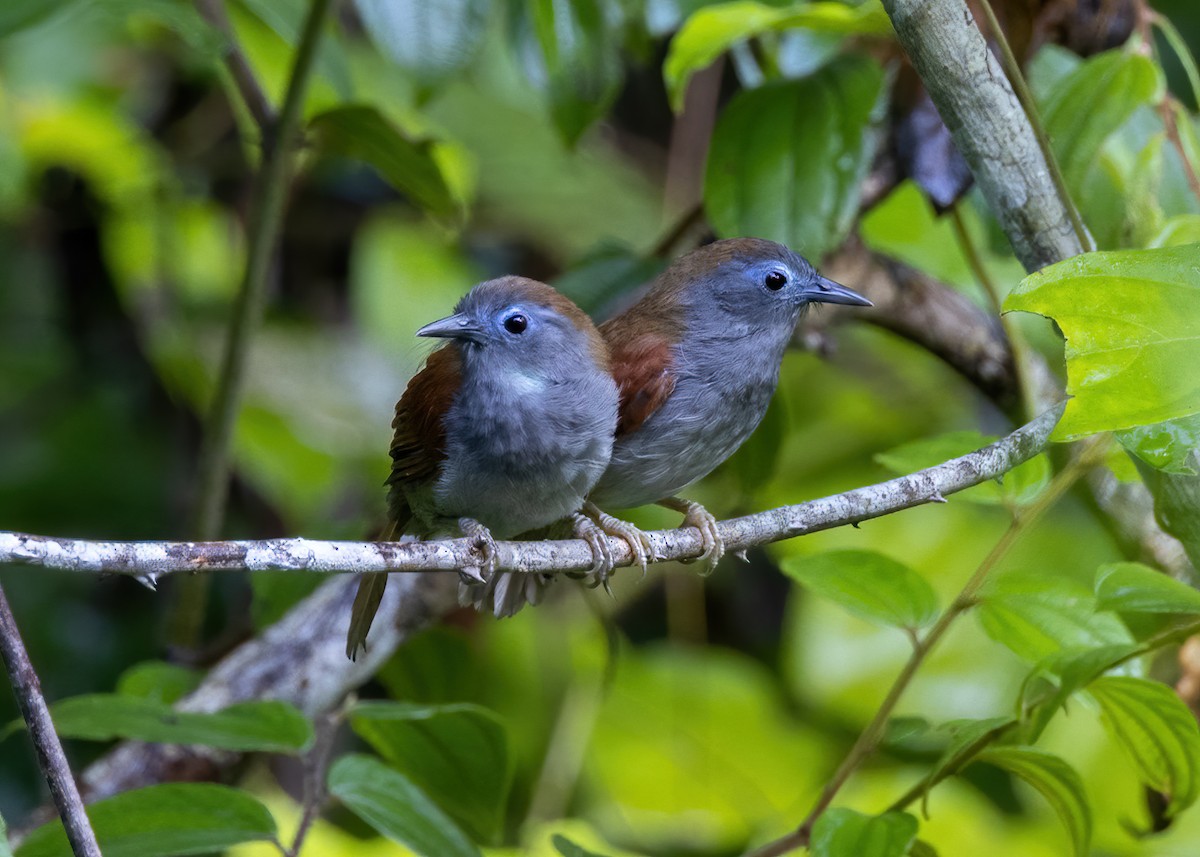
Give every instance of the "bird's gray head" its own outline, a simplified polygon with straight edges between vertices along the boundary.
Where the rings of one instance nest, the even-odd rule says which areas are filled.
[[[696,317],[697,313],[712,312],[714,323],[738,322],[740,326],[785,326],[790,330],[807,307],[814,303],[830,303],[870,307],[871,302],[852,290],[821,276],[806,259],[779,243],[757,238],[738,238],[718,241],[701,248],[677,261],[667,272],[674,282],[666,284],[688,310],[691,323],[704,322]]]
[[[496,369],[516,369],[525,374],[534,373],[550,378],[556,377],[567,367],[583,365],[608,371],[607,349],[590,319],[572,302],[546,284],[517,276],[508,276],[480,283],[459,301],[453,315],[427,325],[416,333],[420,336],[458,340],[467,368],[480,359]]]

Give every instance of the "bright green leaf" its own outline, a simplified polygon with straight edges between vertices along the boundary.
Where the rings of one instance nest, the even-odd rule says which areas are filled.
[[[431,139],[412,140],[372,106],[350,105],[329,110],[312,118],[310,126],[318,141],[319,148],[325,152],[363,161],[376,169],[384,179],[399,191],[409,196],[416,205],[439,217],[454,219],[461,215],[462,201],[456,189],[451,187],[440,166],[436,149],[439,144]]]
[[[875,461],[897,474],[909,474],[979,450],[995,442],[999,438],[972,431],[956,431],[910,442],[875,455]],[[1050,464],[1046,454],[1039,454],[1005,474],[1002,479],[990,480],[957,493],[956,497],[987,505],[1010,503],[1021,504],[1031,502],[1050,479]]]
[[[344,803],[347,808],[381,834],[424,857],[481,857],[479,850],[454,823],[425,794],[403,775],[371,757],[360,755],[347,755],[337,760],[330,771],[328,782],[330,794]],[[460,783],[464,791],[470,789],[470,783]]]
[[[554,834],[551,841],[554,847],[562,857],[604,857],[598,853],[586,849],[576,844],[562,835]]]
[[[125,670],[118,679],[116,690],[121,695],[138,697],[168,704],[173,704],[196,687],[202,678],[201,674],[195,670],[176,664],[159,661],[144,661]]]
[[[469,65],[476,57],[488,23],[489,7],[487,0],[439,0],[435,3],[424,0],[356,0],[363,24],[374,43],[394,62],[423,84],[430,85],[438,83]]]
[[[736,94],[720,116],[713,137],[706,170],[704,207],[717,233],[724,237],[751,235],[779,241],[816,260],[842,242],[857,214],[861,181],[874,154],[875,136],[869,127],[881,93],[883,74],[877,63],[861,57],[843,56],[808,78],[769,85]]]
[[[1200,243],[1200,214],[1180,214],[1169,218],[1163,223],[1158,233],[1150,239],[1146,246],[1150,248],[1158,248]]]
[[[1200,413],[1117,432],[1116,436],[1124,448],[1135,454],[1141,460],[1159,470],[1176,475],[1194,475],[1198,472],[1193,452],[1200,447]],[[1197,239],[1200,239],[1200,217],[1197,217],[1198,224]]]
[[[939,725],[936,732],[948,736],[949,740],[945,744],[937,761],[926,776],[925,783],[934,783],[948,775],[957,772],[983,741],[985,744],[1013,727],[1016,722],[1012,717],[996,717],[975,720],[967,719],[952,720]]]
[[[176,744],[196,744],[230,750],[296,753],[305,749],[312,740],[312,729],[307,719],[291,705],[278,701],[237,703],[214,713],[178,712],[168,704],[151,699],[115,694],[93,694],[68,698],[52,705],[51,713],[57,731],[63,737],[102,741],[124,739]]]
[[[222,785],[193,783],[156,785],[123,793],[88,806],[88,814],[104,857],[173,857],[177,855],[212,854],[241,843],[275,840],[276,828],[271,814],[257,799],[242,791]],[[15,852],[15,857],[71,857],[72,853],[60,821],[56,821],[36,829]]]
[[[354,730],[391,765],[400,771],[445,811],[478,839],[491,840],[500,834],[511,776],[511,767],[505,728],[495,714],[479,706],[467,703],[431,706],[394,702],[362,702],[353,709],[350,722]],[[463,783],[471,783],[470,789],[463,789]]]
[[[781,565],[782,571],[816,594],[834,601],[852,613],[870,621],[899,627],[916,628],[931,622],[937,616],[938,608],[936,596],[927,582],[910,568],[882,554],[869,551],[845,550],[806,556],[788,557]]]
[[[906,812],[889,812],[876,816],[868,816],[844,807],[835,807],[825,811],[817,820],[812,831],[810,850],[811,857],[903,857],[916,837],[918,820]]]
[[[1073,847],[1073,853],[1079,857],[1088,853],[1092,831],[1092,816],[1083,783],[1078,773],[1064,760],[1051,754],[1028,747],[1005,747],[984,750],[978,757],[978,761],[995,765],[1015,775],[1037,790],[1048,802],[1069,832]]]
[[[1194,716],[1171,688],[1158,682],[1126,676],[1109,676],[1098,679],[1090,685],[1089,692],[1100,705],[1105,725],[1133,759],[1145,784],[1168,798],[1167,815],[1172,816],[1191,805],[1200,793],[1200,730]]]
[[[1106,139],[1126,122],[1138,107],[1148,103],[1160,93],[1163,85],[1161,72],[1149,57],[1117,49],[1089,58],[1057,84],[1043,108],[1047,130],[1069,189],[1078,195]]]
[[[1075,649],[1132,643],[1131,635],[1119,619],[1110,613],[1096,612],[1094,595],[1086,588],[1056,575],[1008,574],[989,585],[979,600],[976,612],[983,628],[989,636],[1026,660],[1038,662],[1065,649]]]
[[[1200,613],[1200,592],[1195,589],[1145,565],[1134,562],[1120,562],[1103,566],[1098,570],[1095,586],[1098,609],[1120,612],[1167,613]]]
[[[1024,279],[1005,302],[1005,309],[1037,313],[1055,319],[1065,334],[1069,394],[1073,396],[1052,437],[1056,440],[1071,440],[1097,432],[1147,425],[1200,412],[1200,374],[1194,370],[1200,363],[1200,244],[1163,249],[1090,253],[1048,267]]]
[[[1058,710],[1063,707],[1072,694],[1085,687],[1100,675],[1124,661],[1138,649],[1132,642],[1079,649],[1065,649],[1049,656],[1035,666],[1022,685],[1019,704],[1025,726],[1025,740],[1029,743],[1036,741]]]

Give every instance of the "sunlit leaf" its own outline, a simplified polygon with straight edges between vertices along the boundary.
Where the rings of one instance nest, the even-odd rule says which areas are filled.
[[[1098,679],[1089,686],[1089,693],[1100,703],[1104,724],[1135,761],[1142,779],[1147,786],[1163,794],[1168,800],[1167,815],[1172,816],[1191,805],[1200,793],[1200,729],[1193,715],[1171,688],[1158,682],[1132,677],[1110,676]]]
[[[1072,842],[1073,852],[1078,857],[1088,854],[1092,831],[1092,816],[1085,789],[1078,773],[1064,760],[1051,754],[1028,747],[1006,747],[983,750],[977,761],[991,764],[1010,772],[1032,786],[1046,799],[1067,829]]]
[[[168,857],[217,853],[240,843],[273,841],[276,836],[276,826],[271,814],[257,799],[242,791],[222,785],[193,783],[156,785],[123,793],[88,805],[87,812],[104,857]],[[36,829],[15,851],[15,857],[71,857],[72,851],[59,820]]]
[[[350,722],[355,731],[392,766],[400,771],[453,818],[480,839],[493,839],[500,833],[511,775],[507,738],[504,727],[495,714],[480,706],[467,703],[430,706],[396,702],[361,702],[353,709]]]
[[[888,469],[903,475],[927,468],[981,449],[995,442],[999,438],[972,431],[957,431],[909,442],[875,455],[875,460]],[[1045,486],[1051,475],[1048,457],[1040,453],[1007,473],[1001,479],[988,481],[956,493],[953,497],[988,505],[1008,502],[1019,504],[1031,502]]]
[[[1095,586],[1098,608],[1120,612],[1181,613],[1200,613],[1200,592],[1195,589],[1145,565],[1133,562],[1120,562],[1103,566],[1098,570]]]
[[[781,564],[781,570],[816,594],[834,601],[852,613],[870,621],[899,627],[916,628],[931,622],[937,616],[938,608],[936,596],[927,582],[910,568],[882,554],[869,551],[847,550],[828,552],[811,556],[788,557]]]
[[[861,181],[874,153],[874,135],[869,127],[880,96],[884,75],[876,63],[861,57],[843,56],[808,78],[772,84],[737,94],[723,110],[714,133],[706,170],[704,205],[715,230],[723,237],[751,235],[779,241],[816,260],[841,242],[857,213]]]
[[[1131,117],[1135,109],[1155,98],[1163,86],[1163,77],[1157,66],[1146,56],[1117,49],[1092,57],[1084,62],[1055,86],[1043,109],[1048,133],[1069,189],[1078,194],[1105,140]]]
[[[1123,447],[1138,456],[1142,461],[1164,472],[1179,475],[1196,475],[1197,469],[1194,451],[1200,447],[1200,413],[1117,432],[1116,436]],[[1195,240],[1200,240],[1200,216],[1198,216]]]
[[[403,775],[371,757],[360,755],[346,755],[337,760],[330,771],[328,781],[330,794],[340,800],[347,808],[381,834],[407,847],[422,857],[481,857],[479,850],[454,823],[425,794]]]
[[[605,857],[596,852],[588,850],[576,844],[562,835],[556,834],[552,838],[552,843],[559,854],[563,857]]]
[[[466,67],[476,58],[488,22],[489,4],[483,0],[355,0],[368,34],[387,56],[423,84],[436,84]]]
[[[230,750],[294,753],[304,750],[313,739],[310,722],[291,705],[278,701],[240,702],[213,713],[178,712],[168,704],[151,699],[117,694],[93,694],[68,698],[54,704],[51,713],[57,731],[63,737],[100,741],[123,739],[179,744],[196,744]]]
[[[1093,433],[1156,423],[1200,412],[1200,372],[1193,371],[1200,362],[1200,244],[1173,248],[1084,254],[1046,268],[1024,279],[1005,302],[1005,309],[1036,313],[1053,318],[1065,333],[1069,400],[1065,412],[1052,437],[1057,440],[1070,440]]]
[[[835,807],[825,811],[817,820],[812,830],[810,852],[813,857],[904,857],[916,836],[919,822],[911,814],[900,812],[889,812],[876,816],[865,815],[844,807]]]

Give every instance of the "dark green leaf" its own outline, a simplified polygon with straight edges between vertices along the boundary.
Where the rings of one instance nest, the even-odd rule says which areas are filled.
[[[593,314],[610,308],[615,300],[628,294],[641,285],[649,283],[661,272],[665,263],[660,259],[643,257],[627,246],[605,243],[591,250],[550,284],[577,303],[584,311]]]
[[[585,849],[563,836],[558,834],[552,836],[552,843],[555,848],[562,857],[605,857],[595,852]]]
[[[918,825],[917,819],[908,813],[890,812],[875,816],[868,816],[847,808],[835,807],[825,811],[818,819],[813,827],[810,848],[811,857],[904,857],[916,836]]]
[[[923,840],[916,839],[911,846],[908,853],[910,857],[938,857],[938,852],[931,844]]]
[[[212,854],[241,843],[275,840],[276,828],[271,814],[257,799],[240,790],[216,784],[165,784],[129,791],[88,806],[88,814],[104,857],[172,857],[176,855]],[[36,829],[16,850],[15,857],[71,857],[72,853],[60,821],[56,821]]]
[[[1088,853],[1092,831],[1092,815],[1083,784],[1077,772],[1064,759],[1029,747],[1005,747],[984,750],[978,757],[978,761],[991,764],[1010,772],[1032,786],[1046,799],[1067,829],[1071,838],[1074,854],[1080,857]]]
[[[899,627],[916,628],[927,624],[936,617],[938,609],[936,596],[928,583],[910,568],[882,554],[869,551],[846,550],[829,552],[808,557],[790,557],[781,562],[781,570],[818,595],[831,599],[852,613],[870,621]]]
[[[723,470],[735,474],[743,492],[747,495],[751,495],[762,486],[775,472],[780,452],[788,434],[789,422],[786,404],[786,392],[781,389],[774,395],[762,420],[751,436],[723,465]]]
[[[1038,664],[1023,683],[1019,704],[1026,729],[1024,734],[1028,743],[1036,741],[1055,714],[1075,692],[1085,687],[1096,678],[1126,659],[1138,649],[1130,643],[1107,645],[1091,648],[1064,650],[1051,655]]]
[[[1168,473],[1139,464],[1138,471],[1154,498],[1154,510],[1156,519],[1164,529],[1182,543],[1194,567],[1200,567],[1200,476]],[[1200,447],[1191,452],[1190,462],[1200,467]]]
[[[1100,705],[1104,724],[1135,761],[1144,784],[1168,797],[1167,815],[1172,816],[1191,805],[1200,793],[1200,729],[1193,715],[1172,689],[1158,682],[1126,676],[1108,676],[1095,680],[1088,689]]]
[[[429,140],[411,140],[373,107],[353,105],[331,109],[312,118],[311,127],[322,151],[363,161],[373,166],[388,183],[412,199],[415,204],[435,215],[445,218],[456,218],[461,215],[462,203],[448,183],[439,164],[436,153],[437,142]]]
[[[932,784],[958,771],[981,746],[995,739],[997,735],[1010,729],[1016,722],[1012,717],[997,717],[974,720],[953,720],[939,725],[936,732],[949,737],[937,761],[926,777],[925,782]]]
[[[999,438],[972,431],[957,431],[913,441],[875,455],[875,460],[883,466],[899,474],[909,474],[979,450],[995,442]],[[952,496],[987,505],[1005,503],[1023,504],[1033,500],[1050,479],[1050,464],[1046,454],[1040,454],[1016,467],[1000,479],[987,481]]]
[[[149,699],[117,694],[95,694],[69,698],[52,705],[51,712],[55,727],[62,737],[101,741],[123,739],[178,744],[196,744],[231,750],[294,753],[304,750],[312,740],[311,724],[292,705],[277,701],[239,703],[213,713],[178,712],[168,704]]]
[[[1197,467],[1194,451],[1200,447],[1200,413],[1117,432],[1116,437],[1124,447],[1146,463],[1165,472],[1178,475],[1196,475]],[[1197,230],[1195,240],[1200,240],[1200,217],[1197,217]]]
[[[1185,584],[1175,580],[1163,573],[1139,563],[1121,562],[1103,566],[1098,570],[1095,587],[1098,609],[1120,612],[1177,613],[1200,613],[1200,592]]]
[[[354,707],[350,721],[353,729],[390,764],[400,771],[444,810],[478,839],[491,841],[500,833],[511,775],[507,738],[504,727],[495,714],[479,706],[466,703],[432,706],[392,702],[363,702]]]
[[[738,93],[719,117],[708,160],[704,193],[705,208],[716,231],[724,237],[752,235],[782,242],[816,260],[838,245],[845,236],[857,212],[861,181],[874,152],[874,135],[869,126],[880,97],[883,75],[877,63],[860,57],[843,56],[810,77]]]
[[[172,704],[195,688],[202,677],[197,671],[175,664],[158,661],[145,661],[129,668],[119,677],[116,690],[119,694],[147,699],[167,704]]]
[[[78,4],[80,0],[6,0],[0,7],[0,38],[11,35],[25,29],[36,25],[61,10],[69,6]]]
[[[1044,108],[1046,126],[1069,189],[1078,194],[1106,139],[1126,122],[1138,107],[1148,103],[1159,94],[1163,85],[1161,73],[1149,57],[1121,50],[1112,50],[1088,59],[1056,85]]]
[[[1042,269],[1021,282],[1005,301],[1005,309],[1037,313],[1054,319],[1065,333],[1069,399],[1064,416],[1053,433],[1053,440],[1071,440],[1097,432],[1157,423],[1200,412],[1200,374],[1193,369],[1200,364],[1200,244],[1161,249],[1101,252],[1081,255]]]
[[[363,23],[373,42],[392,60],[423,84],[436,84],[468,66],[476,56],[488,23],[489,4],[483,0],[355,0]]]
[[[480,852],[465,835],[425,794],[403,775],[371,757],[360,755],[347,755],[337,760],[329,773],[329,791],[356,815],[381,834],[424,857],[481,857]],[[461,783],[463,790],[469,790],[470,783]]]
[[[1132,643],[1132,637],[1118,618],[1109,613],[1096,613],[1094,596],[1087,588],[1056,575],[1028,575],[1008,574],[992,583],[981,597],[977,610],[981,624],[988,635],[1026,660],[1038,662],[1065,649],[1079,649]]]
[[[705,7],[692,14],[672,39],[663,68],[672,108],[681,111],[688,83],[693,75],[706,67],[735,44],[769,31],[804,29],[812,32],[844,35],[857,34],[888,35],[892,26],[877,0],[854,6],[836,2],[814,2],[792,7],[769,6],[752,0],[737,0]]]

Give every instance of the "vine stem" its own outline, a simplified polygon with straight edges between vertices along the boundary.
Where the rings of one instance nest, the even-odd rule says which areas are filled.
[[[76,857],[101,857],[101,852],[63,748],[54,728],[48,706],[42,693],[38,676],[29,658],[5,594],[0,587],[0,651],[20,710],[35,748],[37,760],[63,824],[67,838]]]
[[[973,606],[981,588],[1000,560],[1004,558],[1018,538],[1045,515],[1071,486],[1096,462],[1107,446],[1107,440],[1085,442],[1085,446],[1051,482],[1038,498],[1024,510],[1014,516],[1013,521],[986,556],[949,606],[944,610],[923,638],[914,637],[912,653],[872,718],[823,789],[809,813],[794,831],[747,854],[743,857],[776,857],[808,845],[814,825],[852,775],[875,749],[894,710],[920,667],[957,618]]]
[[[294,149],[298,148],[305,96],[314,64],[321,33],[331,5],[331,0],[312,0],[303,28],[279,117],[274,126],[262,129],[263,160],[250,199],[247,263],[233,309],[214,396],[205,423],[198,467],[198,484],[191,532],[200,540],[212,540],[220,534],[228,492],[230,446],[244,384],[250,342],[262,318],[270,266],[281,229],[293,164]],[[188,578],[177,594],[169,627],[175,644],[191,648],[198,638],[206,610],[208,578]]]

